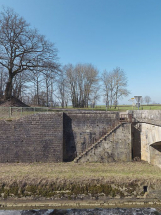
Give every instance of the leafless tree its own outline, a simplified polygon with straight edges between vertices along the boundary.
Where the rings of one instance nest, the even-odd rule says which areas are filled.
[[[88,107],[89,103],[89,102],[91,99],[90,97],[94,92],[99,81],[98,76],[98,71],[93,65],[89,64],[78,64],[75,66],[71,65],[67,65],[66,67],[66,71],[67,81],[70,87],[70,91],[71,99],[73,107]]]
[[[118,100],[123,97],[128,95],[129,93],[130,92],[126,89],[127,85],[127,78],[123,70],[118,67],[117,67],[110,72],[104,71],[101,77],[102,83],[103,81],[103,86],[105,101],[110,101],[110,106],[114,105],[116,109],[116,107],[118,104]]]
[[[104,70],[103,75],[102,73],[101,79],[103,83],[103,85],[104,99],[106,103],[110,102],[110,106],[112,106],[114,97],[114,84],[113,73],[111,72],[107,72],[109,71]]]
[[[22,97],[25,96],[26,92],[28,88],[27,84],[28,82],[28,76],[27,76],[22,73],[20,73],[16,75],[13,79],[13,96],[22,100]]]
[[[141,106],[144,102],[144,98],[142,96],[140,100]]]
[[[64,66],[61,71],[61,73],[57,81],[58,94],[58,98],[61,104],[61,106],[62,108],[67,107],[69,99],[70,99],[69,87],[70,87],[67,81],[66,71],[69,69],[68,66]]]
[[[3,95],[5,88],[7,80],[8,76],[7,78],[7,73],[5,69],[0,65],[0,98],[4,97],[3,96]]]
[[[39,107],[40,103],[40,91],[41,91],[44,84],[44,82],[43,84],[44,79],[41,72],[39,72],[39,71],[36,67],[35,70],[28,74],[29,84],[30,84],[30,88],[33,89],[34,95],[31,97],[34,97],[34,99],[32,99],[34,105],[38,105]]]
[[[43,71],[43,75],[45,82],[46,96],[46,105],[48,108],[49,104],[49,99],[51,104],[52,100],[51,102],[52,98],[52,93],[50,92],[53,92],[53,81],[55,78],[54,74],[49,70],[45,70],[47,71]],[[50,96],[50,100],[49,98]]]
[[[147,104],[148,106],[151,101],[151,97],[150,96],[146,96],[145,95],[144,100]]]
[[[15,13],[12,9],[5,9],[0,15],[0,65],[7,70],[8,74],[8,79],[5,90],[5,99],[10,98],[12,94],[13,84],[13,80],[16,75],[23,72],[30,71],[34,71],[36,68],[41,70],[45,68],[52,68],[55,72],[59,66],[57,62],[57,51],[52,43],[48,42],[43,35],[39,34],[36,29],[31,29],[30,25],[21,17]]]
[[[114,93],[115,109],[118,103],[118,100],[123,97],[127,96],[131,93],[126,89],[127,85],[127,78],[124,72],[121,68],[117,67],[113,70],[114,84]]]

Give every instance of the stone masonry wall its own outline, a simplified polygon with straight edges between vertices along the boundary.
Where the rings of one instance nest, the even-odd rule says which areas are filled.
[[[138,122],[140,123],[132,123],[132,156],[133,158],[138,157],[142,160],[146,161],[154,165],[161,167],[161,126],[157,125],[150,124],[146,123],[142,123]]]
[[[141,159],[149,162],[150,163],[158,166],[161,167],[161,128],[160,126],[150,125],[152,124],[141,123]]]
[[[64,118],[63,125],[64,123],[63,129],[64,127],[64,161],[70,161],[87,149],[87,148],[95,142],[119,123],[119,112],[110,112],[92,111],[76,112],[72,111],[70,112],[64,113]]]
[[[156,125],[161,125],[161,110],[135,110],[131,111],[128,111],[128,113],[133,115],[133,122],[139,122],[148,123]]]
[[[83,154],[77,162],[83,162],[81,163],[88,162],[101,162],[103,163],[119,161],[127,161],[127,162],[131,161],[131,124],[129,123],[124,123],[122,124],[117,126],[109,135],[104,137],[101,141],[98,142],[98,144],[94,145],[90,150]]]
[[[138,161],[138,158],[141,159],[141,123],[132,123],[131,131],[132,135],[132,159],[137,159]]]
[[[42,113],[40,114],[36,114],[25,117],[18,120],[8,121],[0,121],[0,162],[59,162],[63,161],[63,113]]]

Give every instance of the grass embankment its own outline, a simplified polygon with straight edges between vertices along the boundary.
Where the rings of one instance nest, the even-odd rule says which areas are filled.
[[[43,197],[48,198],[53,197],[60,198],[65,197],[69,199],[75,198],[80,194],[86,195],[90,195],[94,196],[102,193],[107,196],[112,197],[118,196],[123,197],[125,196],[125,190],[126,192],[126,196],[131,196],[132,195],[136,196],[141,195],[143,196],[144,194],[141,189],[136,187],[148,184],[154,185],[156,183],[161,183],[161,169],[146,163],[138,162],[130,162],[128,163],[113,163],[105,164],[91,163],[86,164],[64,163],[44,163],[22,164],[21,163],[13,164],[8,163],[6,164],[0,164],[0,193],[2,198],[5,198],[13,196],[16,197]],[[120,190],[120,186],[125,187],[123,188],[124,191]]]
[[[150,180],[161,179],[161,170],[159,167],[151,165],[145,162],[139,162],[107,163],[86,163],[82,164],[70,162],[71,163],[32,163],[28,164],[24,163],[0,163],[0,180],[7,181],[12,181],[16,180],[18,181],[23,180],[27,182],[32,181],[39,179],[40,180],[44,179],[49,181],[66,179],[67,180],[76,181],[74,180],[82,181],[94,179],[106,179],[107,181],[112,180],[120,181],[124,180],[126,183],[130,180],[137,179],[146,179]]]

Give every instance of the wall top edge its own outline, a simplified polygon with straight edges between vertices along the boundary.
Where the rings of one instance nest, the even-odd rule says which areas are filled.
[[[116,111],[64,111],[63,113],[77,114],[117,114],[120,112]]]

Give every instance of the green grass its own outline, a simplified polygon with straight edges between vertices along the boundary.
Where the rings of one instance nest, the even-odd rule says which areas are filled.
[[[138,108],[136,106],[128,105],[119,105],[115,108],[114,106],[107,108],[107,111],[121,111],[134,110],[138,110]],[[76,109],[83,110],[89,110],[102,111],[106,111],[106,106],[104,105],[96,105],[95,108],[87,107],[89,108],[73,108],[72,106],[68,106],[67,109],[73,109],[78,110]],[[140,106],[139,110],[161,110],[161,105],[141,105],[141,108]],[[66,109],[65,107],[64,109]]]
[[[115,108],[113,105],[111,108],[107,108],[107,111],[117,111],[121,112],[129,110],[138,110],[138,109],[137,107],[134,107],[130,105],[120,105]],[[86,108],[73,108],[70,106],[66,108],[68,109],[70,109],[73,110],[71,109],[78,110],[76,109],[81,110],[87,110],[102,111],[106,111],[106,106],[104,105],[98,105],[94,108],[90,108],[92,107]],[[139,108],[139,110],[161,110],[161,105],[143,105]]]
[[[11,115],[10,113],[9,115],[9,109],[7,108],[0,108],[0,120],[11,119],[17,119],[22,117],[25,116],[33,114],[40,112],[55,112],[64,111],[64,109],[66,110],[66,108],[65,108],[62,110],[60,107],[55,109],[56,108],[50,109],[44,108],[38,107],[40,108],[35,108],[35,112],[34,109],[32,106],[33,110],[32,112],[30,109],[26,109],[24,108],[21,112],[21,108],[14,108]],[[113,105],[112,107],[107,109],[107,111],[115,111],[124,112],[128,110],[139,110],[135,107],[130,106],[132,105],[120,105],[115,108]],[[67,109],[68,110],[87,110],[92,111],[90,110],[97,111],[106,111],[106,106],[104,105],[98,105],[94,108],[72,108],[72,106],[68,106]],[[140,110],[161,110],[161,105],[142,105],[140,108]]]

